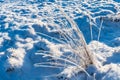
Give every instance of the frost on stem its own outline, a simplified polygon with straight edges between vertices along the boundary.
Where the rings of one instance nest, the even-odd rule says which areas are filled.
[[[83,1],[77,0],[72,1],[72,0],[67,1],[61,0],[57,0],[53,3],[49,3],[45,2],[43,5],[43,7],[40,7],[40,11],[39,15],[41,19],[41,20],[44,24],[43,25],[47,30],[48,33],[38,31],[37,34],[51,41],[52,42],[56,42],[56,44],[60,44],[64,45],[64,48],[67,49],[71,51],[69,54],[64,53],[58,57],[57,55],[57,57],[54,55],[52,54],[57,54],[56,52],[52,51],[45,51],[41,50],[37,53],[35,54],[40,55],[47,59],[48,58],[49,60],[40,63],[36,63],[35,66],[49,67],[56,68],[65,68],[71,66],[75,66],[79,69],[83,71],[87,74],[87,73],[85,70],[85,68],[91,64],[95,65],[94,56],[88,48],[86,42],[82,33],[79,28],[80,26],[84,26],[86,24],[82,25],[82,24],[78,26],[75,22],[74,20],[77,19],[83,19],[86,17],[88,21],[85,22],[89,24],[90,34],[88,31],[88,35],[89,33],[91,37],[91,40],[94,40],[96,37],[96,40],[99,40],[103,23],[103,18],[101,21],[100,18],[105,16],[109,14],[114,14],[115,12],[113,11],[118,11],[120,10],[116,10],[119,6],[120,4],[117,4],[113,1],[110,2],[106,0],[93,0],[88,1],[88,0]],[[95,29],[97,28],[96,34],[94,35],[98,35],[97,37],[93,35],[93,29]],[[51,34],[53,33],[57,34],[55,35]],[[113,8],[116,6],[117,8]],[[105,8],[108,7],[108,9]],[[111,4],[112,2],[112,6]],[[111,9],[112,8],[114,9]]]
[[[85,69],[88,65],[93,64],[93,56],[87,47],[87,45],[84,39],[84,37],[82,33],[75,22],[74,21],[74,20],[67,15],[62,7],[59,5],[54,4],[54,6],[48,5],[46,2],[47,5],[45,6],[50,8],[48,12],[45,12],[47,14],[43,15],[42,14],[42,19],[43,17],[46,24],[43,24],[43,26],[47,29],[49,33],[41,32],[37,32],[37,34],[51,41],[52,42],[56,42],[56,44],[60,44],[64,45],[64,48],[70,50],[70,53],[64,53],[58,57],[53,54],[58,54],[54,51],[47,51],[41,50],[35,54],[43,56],[43,58],[48,59],[47,62],[45,59],[45,62],[36,63],[35,66],[44,67],[61,68],[66,68],[70,66],[75,66],[80,70],[78,71],[83,71],[88,75],[89,75],[86,71]],[[56,33],[57,36],[53,35],[52,36],[52,32]],[[44,7],[43,6],[42,10],[48,9]],[[41,11],[43,12],[45,11]],[[51,13],[48,13],[49,12]]]

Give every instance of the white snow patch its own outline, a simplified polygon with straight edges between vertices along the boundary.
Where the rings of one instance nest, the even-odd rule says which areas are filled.
[[[7,50],[10,55],[6,61],[5,65],[4,65],[6,69],[11,68],[21,68],[22,67],[24,62],[24,58],[26,53],[24,49],[20,48],[16,49],[10,48]]]

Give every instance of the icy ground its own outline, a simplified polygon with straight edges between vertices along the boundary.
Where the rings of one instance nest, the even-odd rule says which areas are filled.
[[[0,80],[120,80],[120,13],[119,15],[120,4],[117,2],[111,1],[113,0],[108,1],[102,0],[96,1],[98,0],[89,0],[93,2],[80,2],[79,0],[67,1],[64,0],[59,3],[52,0],[48,3],[44,3],[40,0],[29,0],[16,1],[14,0],[0,0]],[[82,32],[85,38],[88,45],[88,47],[91,51],[93,56],[95,59],[95,63],[96,67],[92,65],[89,65],[86,69],[86,70],[90,76],[86,75],[85,72],[80,71],[75,67],[77,66],[69,66],[63,65],[66,67],[62,68],[56,68],[44,67],[40,67],[34,64],[46,61],[46,56],[45,58],[36,53],[40,52],[41,53],[51,54],[58,58],[62,55],[64,54],[68,55],[72,53],[71,49],[70,49],[64,44],[59,41],[60,38],[58,30],[54,27],[56,26],[60,27],[57,24],[63,25],[58,22],[57,23],[58,18],[55,17],[60,17],[63,15],[59,14],[59,9],[56,9],[56,4],[62,6],[62,7],[67,15],[76,22],[79,28]],[[56,19],[56,24],[53,24],[52,20],[55,21],[52,19]],[[101,31],[100,36],[99,35],[99,31]],[[51,37],[55,37],[53,39],[49,38]],[[50,61],[54,61],[56,59],[54,59]],[[63,17],[63,22],[65,22],[64,19]],[[55,16],[52,15],[54,14]]]

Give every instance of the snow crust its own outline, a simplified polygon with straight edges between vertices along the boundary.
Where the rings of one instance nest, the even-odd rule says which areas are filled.
[[[56,2],[52,0],[48,2],[46,2],[39,0],[29,0],[31,1],[25,0],[22,1],[18,0],[19,1],[13,0],[0,0],[0,80],[120,80],[120,25],[120,14],[119,16],[120,3],[111,0],[109,1],[104,0],[100,1],[94,0],[95,1],[90,0],[90,2],[84,1],[80,1],[76,0],[70,1],[59,0]],[[79,28],[82,32],[88,45],[87,45],[90,50],[91,50],[92,54],[95,59],[96,65],[90,65],[84,70],[88,73],[87,74],[83,71],[79,70],[82,68],[77,68],[79,67],[74,65],[68,64],[70,65],[65,65],[65,62],[60,61],[63,63],[64,68],[41,67],[38,65],[35,66],[36,63],[44,62],[48,60],[48,59],[54,62],[56,60],[59,58],[65,59],[67,58],[62,55],[68,56],[73,53],[72,49],[64,43],[63,42],[64,40],[62,36],[59,36],[59,31],[60,32],[62,28],[66,33],[70,33],[70,30],[75,28],[72,28],[68,29],[67,27],[63,28],[62,26],[64,25],[59,23],[60,19],[58,17],[62,16],[66,16],[64,14],[60,14],[60,12],[57,8],[56,5],[60,5],[64,10],[67,15],[76,22]],[[52,59],[46,55],[42,56],[38,53],[43,53],[51,55],[55,57]],[[63,23],[66,22],[64,26],[71,26],[69,25],[67,20],[63,18],[61,22]],[[71,37],[75,35],[79,37],[76,33],[71,33]],[[75,44],[74,43],[73,47],[79,45]],[[101,28],[101,32],[99,37],[99,32]],[[54,23],[54,19],[56,20],[56,24]],[[55,28],[58,27],[58,29]],[[60,27],[58,26],[61,25]]]

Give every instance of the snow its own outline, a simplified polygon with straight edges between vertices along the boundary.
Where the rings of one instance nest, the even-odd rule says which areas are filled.
[[[114,1],[110,0],[110,1],[102,0],[96,1],[98,0],[83,1],[75,0],[71,1],[60,0],[56,1],[52,0],[48,1],[35,0],[24,0],[20,1],[12,0],[0,0],[0,80],[120,80],[120,25],[120,19],[119,8],[120,4],[118,0]],[[80,53],[84,53],[86,47],[90,52],[94,62],[94,65],[90,64],[86,61],[91,60],[86,58],[86,55]],[[85,42],[84,42],[84,38],[87,43],[87,46]],[[82,32],[84,36],[82,36]],[[81,61],[83,58],[83,62]]]
[[[118,47],[111,47],[97,41],[92,41],[89,45],[91,50],[95,53],[98,53],[96,54],[95,54],[98,64],[99,68],[100,67],[97,72],[99,73],[97,74],[96,75],[97,79],[100,80],[119,80],[120,78],[119,74],[120,76],[119,69],[120,68],[119,65],[120,58],[119,60],[120,53],[119,55],[120,51],[120,46]],[[101,74],[101,78],[100,76]]]

